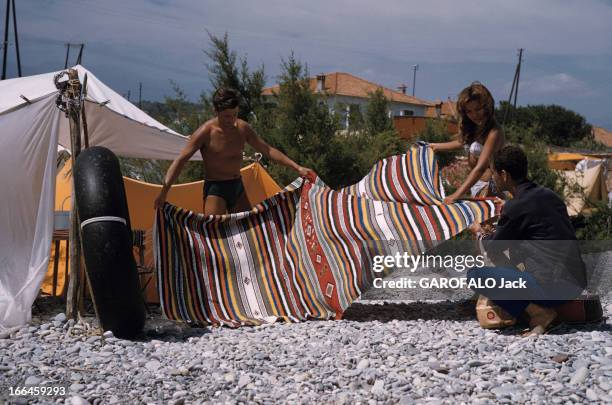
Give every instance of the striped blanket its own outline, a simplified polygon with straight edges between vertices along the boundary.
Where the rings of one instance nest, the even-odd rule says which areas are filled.
[[[272,322],[280,319],[291,322],[312,319],[340,319],[344,311],[370,286],[373,279],[372,262],[375,255],[407,251],[419,255],[437,241],[446,240],[463,230],[475,220],[484,221],[494,216],[494,204],[489,201],[464,201],[449,205],[443,204],[444,192],[434,155],[430,148],[414,147],[404,155],[389,157],[377,163],[366,177],[355,185],[339,190],[332,190],[319,179],[298,179],[277,194],[254,207],[251,211],[231,215],[205,216],[167,204],[157,214],[154,236],[159,295],[163,313],[170,319],[199,324],[238,326]]]

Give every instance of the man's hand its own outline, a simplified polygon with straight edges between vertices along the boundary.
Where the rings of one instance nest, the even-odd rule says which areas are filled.
[[[162,190],[154,202],[154,207],[157,211],[157,209],[161,209],[164,205],[166,201],[167,195],[167,191],[164,191],[162,188]]]
[[[296,170],[299,174],[301,177],[305,177],[307,178],[312,177],[315,175],[314,171],[309,168],[304,168],[306,167],[299,166]]]
[[[501,213],[505,203],[506,203],[506,201],[498,197],[496,197],[493,202],[494,202],[496,214],[500,214]]]
[[[481,223],[475,222],[471,225],[470,225],[468,229],[475,235],[477,235],[484,232],[483,231],[483,230],[480,224]]]

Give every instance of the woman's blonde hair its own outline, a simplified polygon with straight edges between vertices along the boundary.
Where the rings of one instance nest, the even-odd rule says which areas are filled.
[[[494,113],[494,100],[488,89],[482,84],[476,81],[461,91],[458,96],[457,107],[458,115],[459,137],[464,144],[469,144],[474,142],[477,137],[483,133],[486,137],[492,129],[498,127]],[[466,112],[467,106],[467,102],[476,101],[483,105],[487,114],[487,119],[483,126],[479,128],[478,125],[469,119]]]

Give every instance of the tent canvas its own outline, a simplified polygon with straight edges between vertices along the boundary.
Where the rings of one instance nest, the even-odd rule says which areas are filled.
[[[608,201],[608,191],[606,186],[605,169],[605,161],[600,161],[598,164],[583,171],[575,170],[568,170],[559,172],[567,182],[568,186],[565,190],[565,201],[569,216],[575,216],[587,210],[592,206],[591,202]]]
[[[52,240],[56,169],[58,145],[70,149],[70,136],[68,118],[56,107],[55,100],[58,93],[53,80],[58,71],[44,74],[0,81],[0,184],[5,192],[5,202],[0,209],[0,317],[0,330],[25,324],[31,319],[31,308],[46,272],[49,259],[49,247]],[[174,159],[189,139],[173,131],[152,118],[119,95],[82,66],[76,65],[81,83],[87,73],[88,78],[85,105],[90,145],[105,146],[120,156],[157,159]],[[193,159],[202,159],[197,153]]]

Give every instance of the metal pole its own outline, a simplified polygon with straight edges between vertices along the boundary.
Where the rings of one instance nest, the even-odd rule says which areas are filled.
[[[16,12],[15,0],[12,0],[13,18],[14,29],[14,33],[16,49],[17,64],[18,72],[18,77],[22,76],[20,57],[20,52],[19,48],[18,35],[17,25]]]
[[[142,82],[139,82],[139,108],[142,109]]]
[[[9,36],[8,30],[10,11],[11,0],[7,0],[6,5],[5,29],[4,33],[3,52],[3,60],[2,75],[1,80],[5,80],[6,78],[7,59],[8,41],[8,34]]]
[[[68,65],[68,63],[70,48],[71,44],[69,43],[66,44],[67,49],[65,61],[65,64],[64,69],[67,69]]]
[[[413,66],[413,84],[412,95],[414,98],[415,94],[416,76],[416,72],[418,69],[418,64],[414,65]]]
[[[81,63],[82,57],[84,46],[85,45],[83,42],[81,45],[80,43],[80,48],[76,63],[78,65],[82,64]]]

